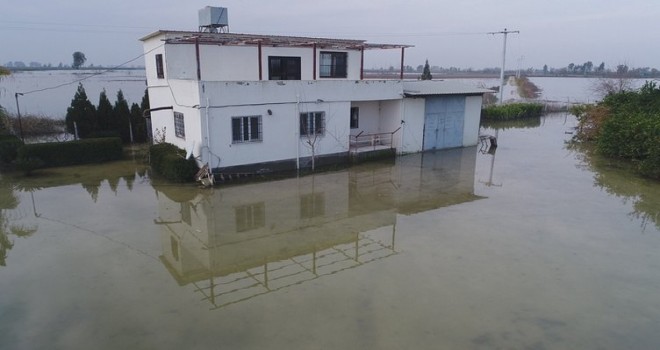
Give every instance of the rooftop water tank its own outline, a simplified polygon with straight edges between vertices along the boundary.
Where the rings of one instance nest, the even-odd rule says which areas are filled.
[[[199,32],[209,32],[213,33],[222,32],[226,32],[228,27],[228,12],[227,8],[221,7],[217,7],[207,6],[199,10]]]

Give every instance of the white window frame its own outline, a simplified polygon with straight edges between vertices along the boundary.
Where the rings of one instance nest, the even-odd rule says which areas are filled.
[[[232,144],[244,143],[263,142],[263,132],[262,115],[252,115],[250,116],[235,116],[231,118]],[[256,130],[254,129],[255,125],[253,123],[256,119]],[[235,130],[236,125],[238,125],[238,130]],[[257,135],[254,135],[255,131]]]
[[[181,138],[185,139],[185,120],[184,115],[183,113],[174,111],[173,113],[174,115],[174,122],[175,136]]]
[[[319,136],[323,136],[325,133],[325,112],[321,111],[315,112],[306,112],[300,113],[299,127],[300,129],[300,137],[305,137],[318,135]]]

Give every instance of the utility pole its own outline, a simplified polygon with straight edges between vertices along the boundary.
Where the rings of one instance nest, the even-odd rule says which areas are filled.
[[[503,34],[503,46],[502,61],[502,65],[500,75],[500,95],[499,104],[503,104],[503,97],[504,75],[505,67],[506,53],[506,49],[507,35],[511,33],[519,34],[519,31],[509,31],[505,28],[503,31],[495,32],[489,32],[488,34],[494,35],[499,34]]]
[[[25,94],[17,92],[15,94],[17,113],[19,125],[19,129],[21,141],[25,142],[24,141],[24,138],[22,125],[20,109],[19,104],[18,96],[22,96]]]

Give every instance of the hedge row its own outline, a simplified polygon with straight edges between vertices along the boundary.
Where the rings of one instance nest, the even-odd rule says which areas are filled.
[[[544,105],[536,103],[511,103],[509,104],[488,106],[482,109],[482,118],[493,120],[509,120],[522,118],[537,117],[542,116]]]
[[[199,169],[194,158],[190,158],[186,159],[186,151],[179,148],[172,144],[166,143],[161,143],[150,146],[150,157],[152,170],[166,179],[173,182],[190,182],[194,181],[194,177]]]
[[[122,158],[123,152],[122,142],[120,138],[101,138],[97,139],[89,139],[67,142],[42,143],[25,145],[18,150],[17,162],[20,164],[32,163],[38,163],[40,167],[49,167],[64,166],[118,160]]]
[[[0,135],[0,163],[8,164],[16,160],[18,153],[18,149],[23,146],[23,142],[15,135]]]

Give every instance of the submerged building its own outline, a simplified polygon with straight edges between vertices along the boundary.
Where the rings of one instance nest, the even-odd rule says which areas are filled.
[[[143,42],[150,104],[151,129],[154,136],[185,149],[202,165],[206,164],[216,173],[261,172],[310,167],[314,160],[317,165],[348,160],[351,155],[384,150],[396,154],[477,145],[482,94],[489,90],[478,89],[447,81],[405,81],[402,72],[398,79],[374,80],[364,78],[364,50],[401,50],[401,68],[408,45],[370,43],[360,40],[227,33],[227,9],[207,7],[200,11],[200,31],[194,32],[161,30],[139,39]]]

